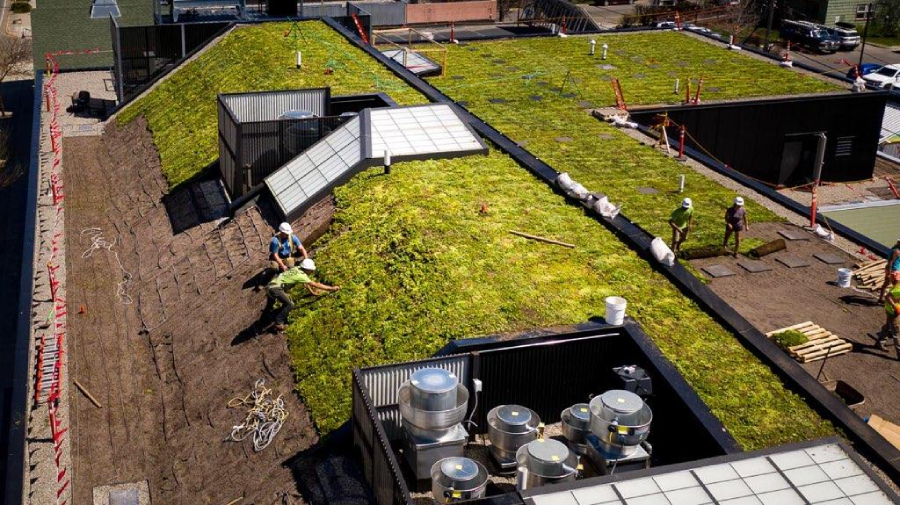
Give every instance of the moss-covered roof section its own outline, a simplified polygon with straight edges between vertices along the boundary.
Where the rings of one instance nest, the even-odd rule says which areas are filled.
[[[338,207],[331,230],[316,245],[317,279],[344,286],[341,291],[317,299],[299,298],[287,332],[299,390],[320,430],[329,431],[347,420],[350,402],[350,368],[425,357],[453,338],[580,322],[602,313],[606,295],[626,296],[632,314],[744,447],[751,449],[830,434],[834,430],[795,395],[785,390],[781,381],[730,334],[612,234],[504,155],[492,151],[489,156],[395,164],[390,177],[371,169],[335,191]],[[294,70],[293,48],[284,42],[285,23],[240,28],[123,111],[121,122],[146,114],[170,183],[182,182],[216,159],[216,93],[330,85],[335,94],[384,91],[401,103],[425,102],[423,97],[320,23],[305,23],[304,70]],[[573,250],[511,236],[511,229],[538,234],[577,244]],[[640,153],[635,165],[660,163],[661,155],[620,138],[622,149]],[[723,206],[730,194],[716,196]],[[573,124],[565,117],[558,128]]]
[[[58,58],[61,67],[71,69],[79,68],[112,67],[111,36],[109,19],[92,19],[90,16],[92,0],[39,0],[31,14],[34,45],[35,63],[38,68],[44,68],[44,55],[48,52],[64,50],[81,51],[89,49],[99,49],[104,52],[97,54],[70,56],[65,55]],[[116,20],[121,26],[150,25],[154,24],[152,0],[116,0],[122,16]]]
[[[389,177],[374,168],[336,190],[338,210],[329,233],[319,241],[316,253],[318,279],[343,286],[343,290],[319,299],[301,299],[287,333],[300,391],[320,429],[327,431],[340,425],[349,416],[350,368],[427,357],[450,339],[585,321],[603,313],[605,296],[620,295],[629,301],[628,314],[633,315],[742,446],[750,450],[834,433],[799,397],[785,390],[780,380],[729,333],[611,233],[507,157],[493,150],[489,156],[395,164]],[[575,250],[528,240],[508,233],[516,229],[576,244]]]
[[[302,37],[293,37],[292,23],[269,23],[236,28],[199,56],[181,67],[149,92],[125,108],[118,120],[126,123],[141,114],[145,115],[161,157],[163,172],[170,184],[174,186],[194,176],[218,158],[216,96],[220,93],[323,87],[330,86],[334,95],[385,92],[400,104],[426,103],[426,99],[322,22],[313,21],[300,23]],[[297,71],[295,51],[302,50],[304,66]],[[326,68],[333,69],[331,74],[326,73]]]
[[[667,239],[672,234],[666,221],[685,195],[691,197],[695,203],[694,230],[684,248],[722,243],[723,216],[735,193],[676,161],[666,157],[589,114],[590,108],[616,104],[610,77],[618,77],[629,105],[678,102],[684,95],[673,93],[675,78],[680,78],[682,92],[690,79],[703,77],[703,99],[731,99],[764,95],[825,92],[841,89],[836,85],[675,32],[654,32],[591,37],[598,42],[594,56],[589,55],[589,39],[584,37],[519,39],[451,45],[447,75],[433,78],[428,81],[487,122],[560,171],[567,172],[589,189],[606,193],[614,203],[623,205],[623,213],[650,232]],[[752,222],[782,220],[750,200],[747,207]],[[686,175],[685,194],[677,193],[680,175]],[[743,240],[743,251],[758,245],[756,240]],[[603,43],[609,46],[606,61],[601,56]]]

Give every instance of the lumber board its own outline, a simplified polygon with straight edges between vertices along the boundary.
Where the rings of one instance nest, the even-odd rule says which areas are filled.
[[[788,348],[789,352],[800,354],[816,349],[821,349],[839,344],[846,341],[835,336],[830,336],[830,337],[823,339],[809,341],[809,342]]]
[[[815,324],[811,321],[807,321],[802,323],[801,323],[768,332],[766,335],[770,337],[775,334],[790,330],[795,330],[800,331],[800,328],[804,328],[808,326],[812,326]]]
[[[807,355],[801,356],[798,360],[802,363],[806,363],[823,359],[826,357],[832,357],[848,353],[852,350],[852,344],[847,343],[832,347],[831,348]]]

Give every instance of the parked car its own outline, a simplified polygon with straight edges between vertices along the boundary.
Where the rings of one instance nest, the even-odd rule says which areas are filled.
[[[656,28],[665,29],[674,29],[678,27],[674,21],[662,21],[664,22],[659,22],[656,24]]]
[[[867,83],[880,88],[889,89],[900,83],[900,64],[892,64],[884,66],[879,69],[864,76],[863,78]]]
[[[840,50],[852,50],[860,45],[860,37],[854,26],[847,23],[842,23],[838,22],[835,27],[826,29],[830,35],[840,40]]]
[[[702,33],[712,33],[712,31],[708,28],[703,27],[695,25],[691,23],[686,23],[683,25],[683,29],[695,32]]]
[[[782,22],[781,33],[784,38],[809,49],[824,53],[835,53],[840,46],[841,41],[819,25],[804,21],[798,21],[786,20]]]
[[[859,66],[859,75],[864,76],[880,69],[883,65],[872,63],[864,63]],[[847,72],[846,76],[851,79],[856,79],[856,66],[852,66]]]

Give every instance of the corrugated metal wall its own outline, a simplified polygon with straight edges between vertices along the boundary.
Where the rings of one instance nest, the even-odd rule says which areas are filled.
[[[239,123],[245,123],[276,120],[283,113],[290,110],[307,110],[320,117],[328,115],[329,90],[325,88],[320,89],[289,90],[273,92],[222,95],[222,99],[229,108]]]
[[[409,379],[410,375],[417,370],[430,367],[443,368],[456,374],[462,384],[468,385],[471,375],[470,357],[463,355],[409,363],[363,370],[360,371],[361,378],[373,402],[373,407],[377,408],[397,404],[398,400],[397,392],[401,384]]]
[[[236,151],[238,144],[237,140],[238,136],[237,126],[233,121],[227,110],[221,100],[217,100],[218,116],[219,148],[219,167],[224,182],[230,194],[234,196],[240,194],[240,181],[235,179],[237,161],[235,157],[239,154]]]
[[[347,15],[346,6],[345,2],[339,3],[309,4],[303,4],[300,15],[306,17],[334,17]]]
[[[400,26],[406,24],[407,14],[406,16],[407,4],[403,2],[395,1],[397,2],[352,2],[352,5],[370,14],[373,26]]]

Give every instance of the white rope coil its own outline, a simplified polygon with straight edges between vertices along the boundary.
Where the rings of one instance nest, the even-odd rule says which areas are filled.
[[[122,273],[121,281],[116,284],[116,295],[122,304],[128,305],[133,303],[133,299],[127,292],[128,286],[132,279],[132,274],[125,269],[121,261],[117,252],[112,250],[116,243],[117,239],[110,242],[104,237],[101,228],[93,227],[81,231],[82,235],[91,239],[91,245],[82,254],[82,258],[90,258],[96,250],[104,249],[113,255]]]
[[[228,408],[249,407],[246,418],[242,424],[233,426],[231,434],[231,439],[238,442],[245,440],[252,435],[254,451],[259,452],[266,448],[281,429],[288,415],[282,396],[274,397],[271,389],[264,387],[265,382],[262,378],[255,382],[253,392],[242,398],[236,397],[228,402]]]

